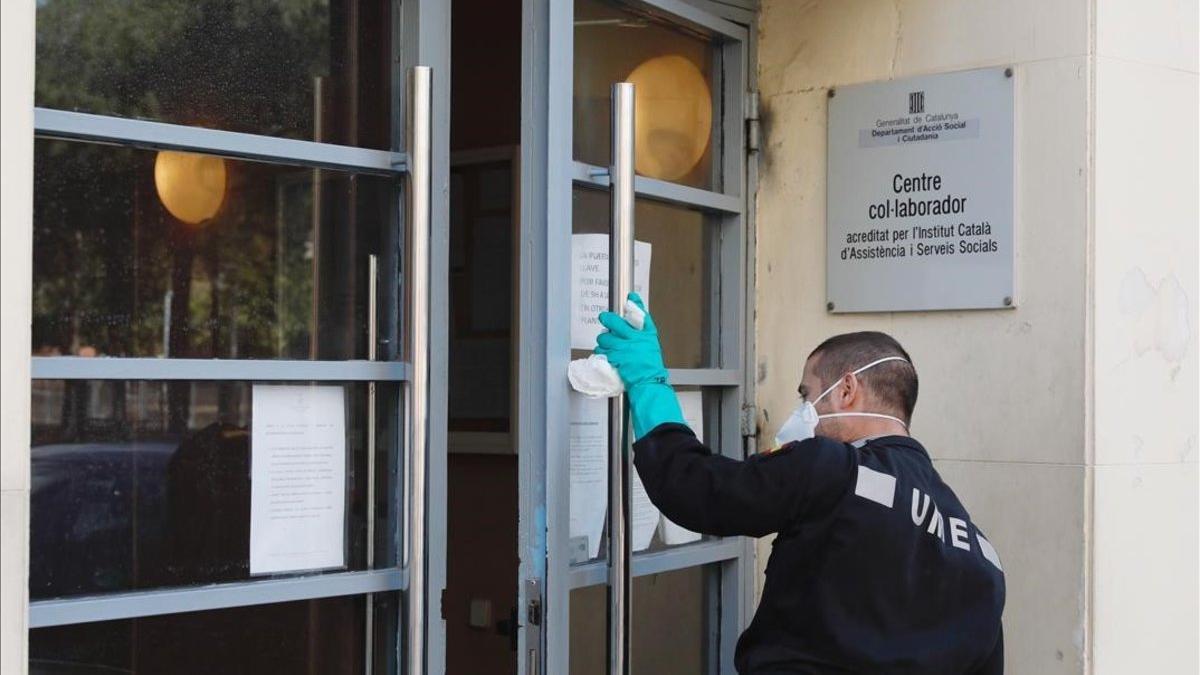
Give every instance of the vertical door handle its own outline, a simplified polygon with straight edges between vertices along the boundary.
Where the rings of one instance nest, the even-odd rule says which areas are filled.
[[[608,519],[609,547],[608,555],[609,675],[626,675],[630,672],[631,574],[629,443],[627,402],[625,394],[608,400],[610,425]],[[610,174],[611,221],[609,263],[610,267],[609,300],[610,310],[620,314],[627,295],[633,289],[634,211],[634,133],[635,89],[632,83],[622,82],[613,85],[611,134],[612,148],[612,163]]]
[[[375,497],[377,430],[377,386],[373,380],[367,383],[367,447],[366,534],[366,569],[375,568],[375,542],[376,508]],[[377,361],[378,330],[378,256],[371,253],[368,257],[368,331],[367,360]],[[373,656],[374,638],[373,622],[374,612],[373,596],[367,595],[365,605],[365,652],[364,656],[365,672],[369,675],[373,673],[374,660]]]
[[[425,674],[427,580],[426,535],[428,420],[431,166],[431,67],[415,66],[409,71],[407,81],[406,148],[408,155],[408,178],[405,191],[409,235],[409,341],[411,372],[407,394],[408,412],[406,419],[407,432],[405,545],[403,555],[407,573],[407,631],[406,674],[417,675]]]

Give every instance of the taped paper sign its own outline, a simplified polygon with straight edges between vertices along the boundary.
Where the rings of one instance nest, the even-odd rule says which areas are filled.
[[[608,399],[592,399],[576,392],[570,392],[570,451],[569,466],[570,484],[569,507],[569,534],[570,538],[585,537],[587,541],[588,559],[597,558],[604,528],[607,505],[608,457]]]
[[[284,386],[255,384],[252,390],[250,553],[249,562],[251,575],[344,567],[345,535],[345,500],[346,442],[344,389],[340,386]]]
[[[603,329],[597,319],[598,314],[609,309],[609,234],[576,234],[572,236],[571,311],[571,349],[594,350],[596,337]],[[638,241],[634,247],[634,291],[640,294],[646,306],[650,308],[650,269],[652,250],[651,244]]]
[[[676,393],[686,422],[696,434],[699,441],[704,442],[704,434],[702,392],[698,391],[687,391]],[[664,515],[661,519],[659,534],[664,544],[672,546],[694,542],[701,540],[701,535],[686,529],[670,520]]]

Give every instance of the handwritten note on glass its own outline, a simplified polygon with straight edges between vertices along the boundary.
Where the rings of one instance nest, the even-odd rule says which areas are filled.
[[[594,349],[597,335],[603,330],[597,319],[599,313],[609,309],[609,236],[605,234],[576,234],[572,236],[571,317],[571,349]],[[652,250],[651,244],[638,241],[634,247],[634,290],[640,294],[645,304],[650,308],[650,269]]]

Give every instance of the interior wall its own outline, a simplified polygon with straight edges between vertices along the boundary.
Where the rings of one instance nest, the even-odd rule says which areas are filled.
[[[1198,149],[1197,2],[1096,3],[1094,253],[1095,412],[1092,653],[1095,673],[1200,673],[1197,649],[1198,545],[1197,396],[1197,252],[1200,227]]]
[[[456,453],[449,456],[449,501],[447,517],[450,529],[447,545],[447,586],[443,604],[447,627],[447,673],[467,675],[478,673],[514,673],[516,668],[515,652],[508,636],[497,629],[497,622],[509,620],[516,603],[517,480],[515,455],[491,455]],[[490,602],[491,616],[487,627],[473,627],[468,623],[471,600]]]
[[[1006,3],[975,3],[764,0],[759,20],[759,76],[764,142],[759,158],[756,318],[758,394],[763,438],[770,439],[795,404],[795,390],[807,353],[823,339],[837,333],[874,328],[894,335],[911,353],[923,381],[912,433],[928,447],[936,466],[998,549],[1007,575],[1008,597],[1004,616],[1008,673],[1080,673],[1086,662],[1087,553],[1085,532],[1087,496],[1087,307],[1089,160],[1089,4],[1087,0],[1022,0]],[[1009,310],[831,315],[824,308],[826,114],[829,88],[905,76],[992,66],[1013,66],[1016,79],[1016,132],[1017,308]],[[765,540],[759,547],[760,569],[770,552]]]
[[[451,84],[451,151],[516,144],[520,142],[521,56],[521,2],[517,0],[455,0],[452,10],[451,62],[453,69]]]

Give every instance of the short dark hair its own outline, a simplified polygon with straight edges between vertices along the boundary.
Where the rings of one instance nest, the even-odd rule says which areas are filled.
[[[877,401],[900,415],[907,425],[911,420],[918,394],[918,377],[910,356],[896,340],[885,333],[874,331],[863,331],[836,335],[826,340],[813,350],[808,359],[817,357],[813,365],[813,371],[821,380],[822,386],[827,387],[847,374],[874,361],[891,356],[899,356],[908,362],[890,361],[879,364],[857,375]]]

